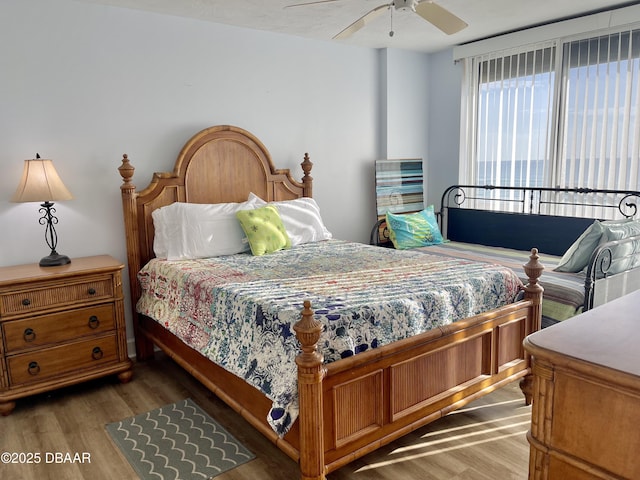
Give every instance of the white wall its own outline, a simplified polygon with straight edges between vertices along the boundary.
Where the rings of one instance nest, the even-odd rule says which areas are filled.
[[[428,141],[429,149],[428,172],[426,192],[427,202],[435,205],[439,209],[442,194],[447,187],[458,183],[459,159],[460,120],[462,77],[462,63],[454,64],[451,50],[429,55],[429,76]]]
[[[44,229],[38,222],[38,204],[15,204],[8,202],[19,181],[24,159],[34,158],[37,151],[43,158],[51,158],[75,200],[57,203],[59,252],[74,257],[104,253],[126,260],[117,168],[123,153],[128,153],[136,170],[133,182],[144,188],[154,171],[170,170],[182,145],[199,130],[215,124],[231,124],[245,128],[261,139],[270,151],[277,167],[289,167],[300,177],[299,163],[307,150],[313,160],[314,193],[329,228],[337,238],[366,242],[375,216],[373,161],[387,154],[428,157],[428,104],[435,88],[427,77],[432,71],[428,55],[350,47],[336,42],[311,40],[126,9],[62,0],[2,0],[0,7],[0,58],[4,59],[0,76],[0,157],[4,171],[0,179],[0,223],[3,227],[0,265],[30,264],[48,253],[44,240]],[[457,134],[450,139],[457,145]]]
[[[421,53],[399,50],[385,50],[387,84],[386,85],[387,113],[385,118],[381,118],[381,122],[385,122],[387,139],[386,152],[386,158],[426,158],[428,145],[427,139],[428,133],[429,100],[428,96],[430,80],[429,55]]]
[[[398,50],[383,50],[380,54],[381,101],[381,116],[380,151],[383,158],[423,158],[425,174],[425,205],[434,204],[439,209],[442,193],[448,186],[458,183],[458,172],[460,121],[460,95],[462,76],[461,65],[453,63],[451,50],[433,54],[428,54]]]

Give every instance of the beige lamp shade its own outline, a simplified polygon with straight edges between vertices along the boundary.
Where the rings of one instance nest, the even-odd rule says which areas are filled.
[[[11,199],[12,202],[32,202],[55,201],[67,200],[74,199],[72,195],[63,183],[55,169],[52,160],[48,159],[42,159],[38,158],[25,161],[23,174],[19,185],[15,193]]]

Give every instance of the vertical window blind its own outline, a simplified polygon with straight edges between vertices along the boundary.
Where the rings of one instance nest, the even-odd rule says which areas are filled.
[[[640,190],[640,29],[628,29],[599,36],[566,40],[558,39],[464,59],[464,67],[460,178],[462,183],[503,186],[594,188],[603,189]]]
[[[506,56],[482,58],[478,61],[478,99],[476,178],[477,183],[504,186],[543,186],[545,179],[545,165],[548,159],[547,147],[550,139],[551,113],[555,75],[554,66],[555,46],[546,46],[535,50],[510,53]]]
[[[640,130],[640,29],[570,42],[564,45],[563,61],[564,91],[562,134],[558,158],[558,183],[568,186],[634,190],[640,189],[638,173]]]

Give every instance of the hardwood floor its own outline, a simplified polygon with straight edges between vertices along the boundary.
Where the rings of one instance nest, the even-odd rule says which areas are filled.
[[[158,353],[156,360],[134,365],[134,379],[129,384],[120,384],[114,379],[102,379],[17,401],[16,410],[9,416],[0,418],[0,452],[41,453],[40,464],[0,464],[0,479],[7,480],[113,480],[134,480],[138,477],[106,433],[105,424],[190,397],[256,455],[256,459],[219,476],[215,480],[295,480],[299,476],[296,464],[252,428],[239,416],[164,355]],[[331,480],[395,480],[399,479],[442,480],[522,480],[527,479],[528,459],[528,445],[525,436],[530,420],[530,407],[525,406],[522,394],[514,383],[487,396],[448,416],[422,428],[344,467],[328,476]],[[56,452],[62,454],[89,453],[90,463],[52,463]]]

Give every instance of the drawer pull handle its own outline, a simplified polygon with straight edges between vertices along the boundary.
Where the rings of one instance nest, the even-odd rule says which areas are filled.
[[[40,373],[40,368],[39,364],[35,361],[33,361],[29,363],[28,368],[28,372],[30,375],[34,375],[34,376]]]
[[[31,304],[31,300],[27,298],[26,298],[22,300],[22,305],[25,306],[29,306]]]
[[[23,339],[24,337],[25,342],[31,342],[35,340],[36,339],[36,335],[35,331],[31,328],[26,328],[23,334]]]
[[[98,360],[102,358],[104,354],[101,349],[100,347],[94,347],[92,353],[92,357],[94,360]]]
[[[96,289],[94,288],[89,288],[88,290],[88,294],[91,295],[95,295],[96,293]]]
[[[100,324],[99,318],[97,316],[93,315],[89,318],[88,324],[89,328],[94,329],[98,328]]]

